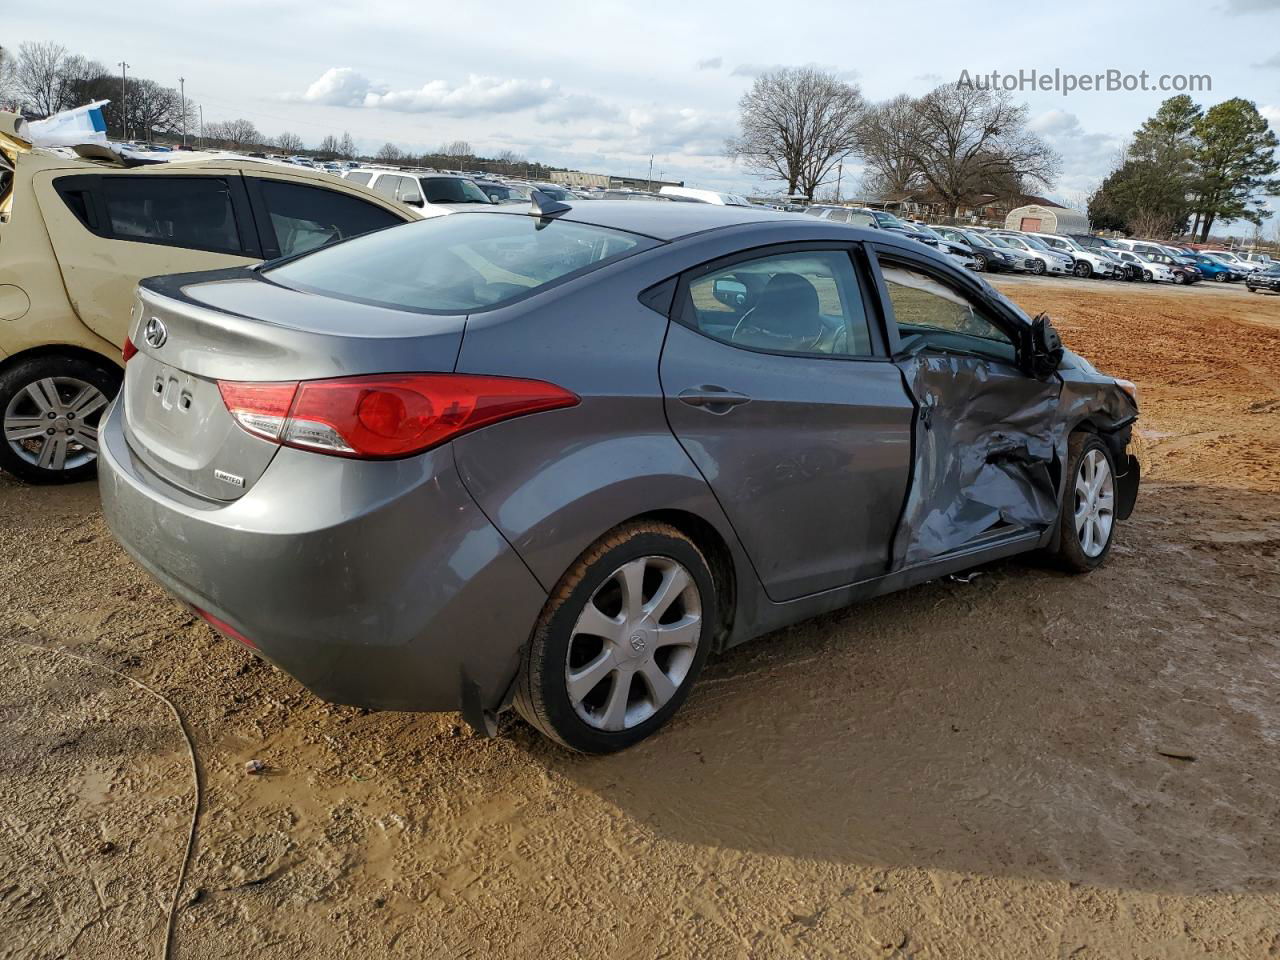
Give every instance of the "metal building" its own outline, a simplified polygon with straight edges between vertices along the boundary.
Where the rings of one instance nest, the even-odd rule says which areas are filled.
[[[1031,232],[1060,233],[1089,233],[1089,221],[1085,215],[1077,211],[1058,206],[1031,204],[1013,208],[1005,217],[1005,229]]]

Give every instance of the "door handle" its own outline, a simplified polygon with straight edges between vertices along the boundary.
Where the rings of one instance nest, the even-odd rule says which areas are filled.
[[[751,398],[746,395],[732,391],[717,385],[703,385],[681,391],[678,395],[678,399],[685,404],[702,409],[715,414],[724,414],[739,405],[749,402]]]

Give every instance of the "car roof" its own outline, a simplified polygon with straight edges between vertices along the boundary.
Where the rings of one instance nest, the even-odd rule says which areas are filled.
[[[696,203],[638,203],[630,201],[601,199],[577,206],[570,202],[568,211],[558,215],[558,219],[632,232],[665,241],[675,240],[696,233],[743,224],[773,221],[817,223],[816,218],[802,214],[789,213],[758,208]],[[513,204],[510,208],[487,211],[486,215],[527,215],[527,209]]]

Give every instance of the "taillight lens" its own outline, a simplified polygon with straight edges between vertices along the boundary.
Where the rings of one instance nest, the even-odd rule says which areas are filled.
[[[462,434],[499,421],[537,412],[576,405],[580,399],[571,392],[547,382],[503,377],[445,374],[392,374],[314,381],[275,383],[218,382],[225,405],[242,428],[251,433],[285,445],[335,455],[368,459],[403,457],[419,453]]]
[[[131,358],[137,354],[138,350],[129,337],[126,337],[122,349],[122,357],[123,363],[127,364]]]
[[[251,648],[256,648],[256,644],[224,621],[204,610],[195,606],[190,607],[196,614],[207,622],[214,630]]]

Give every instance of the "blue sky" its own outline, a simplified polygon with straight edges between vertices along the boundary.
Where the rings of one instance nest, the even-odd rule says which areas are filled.
[[[231,0],[201,5],[141,0],[105,6],[95,0],[62,0],[54,5],[21,4],[6,13],[5,45],[49,39],[110,65],[124,58],[138,74],[175,85],[185,75],[189,95],[204,106],[205,122],[245,116],[270,135],[289,129],[311,143],[345,130],[370,149],[389,139],[413,150],[463,138],[485,154],[509,148],[546,162],[602,172],[644,174],[652,152],[655,171],[701,186],[757,192],[766,187],[722,156],[723,139],[734,132],[737,101],[760,70],[779,65],[818,64],[856,82],[873,102],[903,92],[918,94],[961,75],[1024,70],[1211,75],[1212,91],[1194,96],[1206,106],[1238,95],[1255,101],[1280,131],[1280,0],[1167,0],[1147,7],[1080,0],[1067,6],[993,1],[980,6],[949,3],[802,0],[768,7],[716,0],[695,4],[618,2],[462,5],[400,0],[339,4],[316,0]],[[1095,187],[1126,139],[1168,92],[1017,93],[1029,105],[1033,125],[1063,156],[1063,173],[1052,192],[1073,200]]]

